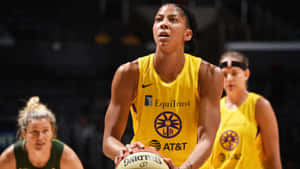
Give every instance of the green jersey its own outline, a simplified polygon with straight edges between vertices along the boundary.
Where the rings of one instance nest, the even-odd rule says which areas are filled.
[[[29,160],[28,157],[27,153],[25,149],[25,141],[23,140],[21,140],[15,143],[14,146],[14,150],[16,161],[16,169],[60,169],[60,161],[64,147],[64,143],[58,140],[54,139],[52,141],[51,155],[49,160],[45,166],[41,168],[34,167]]]

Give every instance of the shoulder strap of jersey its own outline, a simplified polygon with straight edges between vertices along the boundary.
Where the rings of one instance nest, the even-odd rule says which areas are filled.
[[[56,139],[53,139],[52,142],[51,158],[49,162],[50,163],[54,164],[56,167],[56,169],[59,169],[60,167],[60,162],[61,158],[64,148],[64,143]]]
[[[28,160],[26,160],[27,154],[25,150],[25,140],[22,139],[22,140],[17,141],[14,145],[14,152],[16,161],[16,165],[17,169],[23,167],[24,165],[26,166],[30,165],[28,164]]]

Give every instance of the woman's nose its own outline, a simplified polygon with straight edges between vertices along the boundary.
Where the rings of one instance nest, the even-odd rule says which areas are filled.
[[[167,19],[163,19],[160,25],[160,28],[165,29],[169,28],[168,27],[168,23]]]
[[[226,79],[227,80],[231,80],[232,79],[232,75],[231,74],[227,74]]]

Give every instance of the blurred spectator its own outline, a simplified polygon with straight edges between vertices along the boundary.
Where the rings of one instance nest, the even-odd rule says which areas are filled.
[[[271,71],[272,72],[271,77],[271,96],[270,100],[275,110],[275,112],[279,112],[279,108],[282,104],[284,100],[282,99],[284,95],[285,84],[284,83],[285,73],[282,66],[278,60],[274,60],[272,64]],[[277,114],[276,114],[277,116],[279,115]]]
[[[97,141],[100,141],[96,138],[98,137],[96,128],[93,124],[89,122],[88,113],[86,108],[83,108],[83,110],[80,115],[79,119],[79,123],[75,123],[71,130],[71,137],[70,135],[71,145],[74,150],[75,150],[79,157],[82,162],[85,169],[94,169],[99,168],[98,166],[97,151],[98,151],[97,147]]]

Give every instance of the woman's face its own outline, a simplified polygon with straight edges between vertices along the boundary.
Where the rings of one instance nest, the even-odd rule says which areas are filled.
[[[247,90],[247,82],[250,74],[249,69],[244,70],[239,67],[235,66],[231,67],[231,66],[230,66],[227,67],[222,68],[224,75],[224,88],[226,92],[227,93],[244,90]],[[236,61],[240,62],[240,60],[236,58],[232,57],[225,57],[219,62],[221,63],[226,62],[229,64],[227,65],[231,65],[232,61]]]
[[[32,149],[37,150],[41,150],[51,144],[51,139],[53,138],[54,134],[54,130],[51,124],[49,119],[45,118],[41,118],[43,119],[30,119],[28,120],[28,124],[26,128],[26,130],[22,131],[22,136],[26,141],[27,146]]]
[[[167,47],[171,49],[175,49],[181,46],[184,47],[184,45],[185,41],[189,41],[192,37],[192,30],[187,27],[186,26],[186,19],[182,14],[182,10],[174,5],[166,5],[160,8],[155,17],[155,21],[153,27],[153,34],[156,45],[161,48]]]

